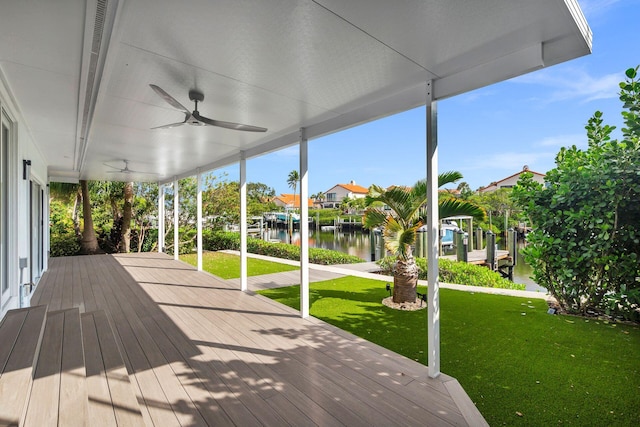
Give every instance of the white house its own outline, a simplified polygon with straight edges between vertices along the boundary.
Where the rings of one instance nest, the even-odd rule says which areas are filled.
[[[522,170],[514,174],[502,179],[498,181],[493,182],[485,187],[482,187],[477,191],[482,192],[489,192],[494,191],[501,188],[510,188],[514,187],[517,183],[521,175],[526,172],[529,172],[533,174],[533,180],[544,185],[544,179],[546,175],[544,174],[529,170],[529,166],[525,165]]]
[[[351,180],[348,184],[337,184],[330,189],[324,192],[324,199],[321,203],[322,208],[332,208],[339,207],[344,198],[355,199],[364,198],[368,192],[367,188],[357,185],[355,181]]]

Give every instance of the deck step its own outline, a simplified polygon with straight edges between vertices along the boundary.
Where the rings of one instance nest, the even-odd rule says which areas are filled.
[[[89,411],[89,425],[110,425],[143,426],[144,424],[140,408],[112,330],[106,313],[101,310],[82,314],[81,318],[84,342]]]
[[[45,327],[45,322],[47,315],[47,306],[36,306],[28,308],[8,311],[0,326],[0,426],[4,425],[17,426],[22,418],[31,388],[34,368]]]
[[[85,370],[79,308],[75,308],[48,313],[42,342],[35,370],[31,392],[24,422],[24,426],[82,426],[87,425],[87,394],[85,382]]]

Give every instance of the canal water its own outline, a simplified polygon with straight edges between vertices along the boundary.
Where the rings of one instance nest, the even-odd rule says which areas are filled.
[[[347,232],[331,231],[317,231],[310,228],[309,243],[310,247],[314,247],[328,249],[350,254],[358,257],[366,261],[371,261],[371,249],[369,235],[358,231]],[[516,267],[514,269],[514,282],[518,283],[525,284],[527,290],[545,292],[546,290],[534,282],[530,277],[532,274],[532,268],[524,262],[522,255],[518,250]],[[268,239],[274,241],[288,242],[288,238],[286,230],[280,229],[270,229],[268,232]],[[292,243],[296,244],[300,240],[300,235],[298,231],[294,231],[292,238]],[[499,238],[497,243],[499,249],[506,249],[505,243]],[[518,249],[524,248],[524,242],[518,241]],[[379,260],[379,251],[375,258]]]

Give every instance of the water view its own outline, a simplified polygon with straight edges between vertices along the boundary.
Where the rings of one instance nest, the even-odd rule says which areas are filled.
[[[356,256],[366,261],[371,261],[371,245],[369,235],[358,231],[347,232],[333,231],[317,231],[310,228],[309,235],[309,243],[310,247],[314,247],[334,250]],[[525,284],[528,291],[546,291],[531,279],[532,267],[525,263],[518,250],[516,267],[514,269],[514,282]],[[288,242],[288,236],[286,230],[280,229],[269,229],[266,237],[270,240],[275,241]],[[300,241],[300,235],[299,231],[294,231],[291,239],[294,244]],[[498,248],[506,250],[505,244],[502,239],[498,239]],[[525,243],[519,240],[517,248],[522,249]],[[380,258],[379,248],[376,252],[376,259]]]

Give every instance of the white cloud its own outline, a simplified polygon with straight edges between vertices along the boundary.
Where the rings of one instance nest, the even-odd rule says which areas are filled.
[[[545,98],[538,98],[538,101],[546,104],[560,101],[573,100],[578,100],[581,104],[600,99],[606,99],[617,98],[619,90],[620,73],[615,73],[597,77],[592,76],[582,69],[570,68],[564,67],[561,73],[555,70],[545,69],[513,79],[512,81],[518,83],[545,86],[552,89]]]
[[[548,147],[569,147],[575,145],[578,147],[587,147],[587,142],[585,134],[568,134],[566,135],[558,135],[544,138],[537,143],[534,143],[535,146]]]

